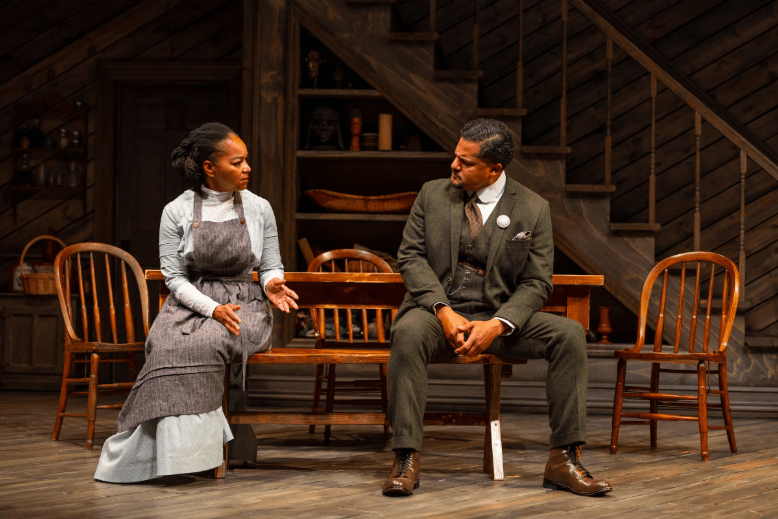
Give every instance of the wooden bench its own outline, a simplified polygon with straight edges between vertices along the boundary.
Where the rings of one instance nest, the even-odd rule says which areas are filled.
[[[299,294],[299,308],[349,309],[372,308],[396,310],[400,305],[406,292],[400,274],[368,273],[320,273],[286,272],[287,286]],[[458,356],[442,362],[449,364],[479,364],[484,366],[486,409],[485,413],[424,413],[424,425],[454,425],[485,426],[485,436],[483,470],[497,480],[504,480],[500,423],[501,380],[504,369],[527,362],[499,358],[493,355],[482,354],[475,357]],[[387,364],[390,357],[387,343],[370,342],[353,345],[338,343],[319,337],[315,348],[276,348],[250,356],[248,364]],[[334,425],[340,424],[383,425],[387,418],[383,412],[318,412],[252,411],[230,412],[227,406],[229,387],[227,377],[225,383],[224,411],[230,424],[264,424]],[[563,315],[581,323],[585,329],[589,330],[589,288],[603,284],[603,276],[569,275],[554,275],[554,289],[542,311]],[[163,281],[163,276],[159,270],[146,270],[146,280]],[[168,294],[165,284],[160,284],[160,308]],[[227,463],[216,470],[217,477],[224,477]]]

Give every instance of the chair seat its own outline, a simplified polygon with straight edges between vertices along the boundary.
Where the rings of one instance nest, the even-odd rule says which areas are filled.
[[[706,361],[720,363],[726,363],[726,353],[678,353],[680,354],[659,352],[660,353],[650,352],[645,353],[641,352],[634,352],[630,350],[618,350],[613,353],[618,358],[667,363],[682,364],[696,364],[700,361]]]
[[[121,343],[117,344],[100,342],[73,342],[68,345],[68,351],[73,352],[109,352],[114,351],[121,352],[134,351],[141,352],[145,350],[145,342]]]

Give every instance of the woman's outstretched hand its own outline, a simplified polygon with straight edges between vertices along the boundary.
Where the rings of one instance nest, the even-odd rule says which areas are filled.
[[[240,333],[240,323],[242,322],[235,312],[241,308],[241,305],[229,304],[224,304],[216,307],[213,312],[213,317],[225,326],[229,332],[238,337]]]
[[[299,309],[295,301],[298,299],[298,295],[292,290],[285,286],[286,280],[276,278],[272,278],[266,285],[265,289],[267,296],[271,303],[284,312],[289,313],[291,308]]]

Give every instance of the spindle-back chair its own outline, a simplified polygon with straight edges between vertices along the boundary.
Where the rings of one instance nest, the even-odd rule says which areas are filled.
[[[120,394],[129,392],[135,382],[126,382],[102,384],[98,383],[98,369],[101,362],[115,363],[127,361],[132,381],[137,377],[137,353],[144,351],[144,342],[149,330],[149,308],[148,291],[143,271],[135,259],[123,250],[101,243],[81,243],[65,247],[55,258],[55,278],[58,296],[66,328],[64,364],[60,398],[52,440],[58,439],[64,417],[86,418],[87,422],[87,449],[93,449],[96,409],[121,409],[123,404],[97,405],[97,394]],[[123,342],[117,327],[117,307],[114,303],[113,282],[111,271],[112,257],[120,260],[119,270],[121,278],[125,327]],[[134,317],[138,308],[133,309],[127,271],[127,265],[138,286],[142,324],[144,329],[144,338],[136,337]],[[70,396],[87,396],[87,413],[66,413],[67,401]],[[81,377],[75,375],[76,364],[88,365],[88,375]],[[79,307],[71,308],[71,287],[75,291]],[[105,308],[101,311],[102,303],[108,304],[108,323],[102,319]],[[104,261],[105,279],[96,271]],[[74,391],[73,386],[88,386],[87,391]],[[105,328],[110,328],[110,342],[104,340],[103,334],[109,335]],[[100,359],[103,353],[110,353],[112,358]],[[77,332],[77,321],[80,321],[81,335]],[[116,353],[127,353],[124,357],[115,356]],[[87,267],[82,266],[82,253]]]
[[[611,453],[616,454],[620,425],[650,425],[650,448],[657,448],[657,420],[684,421],[699,421],[702,460],[708,460],[708,429],[726,429],[731,452],[737,452],[730,410],[727,381],[726,348],[736,314],[740,285],[738,269],[732,261],[718,254],[707,252],[691,252],[673,256],[658,263],[649,274],[644,284],[641,296],[637,343],[632,349],[614,352],[618,362],[612,425]],[[663,335],[666,317],[665,311],[668,293],[668,273],[670,266],[681,264],[678,303],[672,352],[663,350]],[[659,391],[660,373],[697,374],[697,395],[679,395]],[[661,273],[663,277],[653,351],[643,353],[650,300],[653,286]],[[626,359],[651,362],[650,388],[625,386]],[[691,314],[688,323],[688,341],[682,346],[684,331],[684,296],[687,288],[686,272],[687,264],[694,268],[695,276]],[[622,412],[623,398],[649,400],[649,413],[630,413]],[[658,406],[668,407],[697,408],[697,416],[659,413]],[[724,426],[708,426],[708,408],[721,408],[724,419]],[[660,367],[662,363],[696,365],[696,369],[668,369]],[[720,281],[720,300],[714,296],[717,283],[716,266],[723,267],[723,277]],[[709,374],[718,375],[718,389],[710,389]],[[707,300],[701,301],[700,294],[701,283],[707,283]],[[705,308],[704,323],[699,323],[698,311],[701,305]],[[720,397],[720,403],[708,403],[708,397],[711,393]],[[720,303],[721,311],[717,318],[713,311]],[[714,333],[713,323],[718,319],[718,334]],[[699,342],[699,328],[702,328],[703,339]],[[711,277],[707,281],[702,278],[707,274]],[[717,365],[715,369],[710,369],[710,363]]]
[[[388,330],[385,325],[383,310],[356,306],[345,311],[345,332],[341,334],[341,316],[338,308],[330,311],[334,328],[334,335],[327,338],[326,323],[328,312],[323,308],[311,309],[312,322],[317,338],[316,348],[338,348],[340,343],[355,344],[352,310],[357,310],[360,318],[361,331],[355,340],[360,342],[359,347],[371,346],[388,348]],[[380,400],[359,399],[339,400],[339,404],[363,406],[378,405],[387,413],[386,364],[379,364],[379,380],[336,381],[336,364],[325,365],[319,364],[316,368],[316,374],[312,408],[313,412],[333,412],[335,393],[363,393],[372,391],[380,393]],[[314,259],[308,267],[308,272],[369,272],[392,273],[391,267],[379,257],[371,253],[354,249],[338,249],[323,253]],[[371,315],[375,315],[375,338],[371,340],[369,329]],[[326,380],[326,398],[325,409],[321,409],[320,404],[322,388]],[[325,441],[329,441],[332,425],[325,425]],[[309,427],[309,433],[315,432],[315,424]],[[391,310],[391,320],[396,314],[396,310]],[[383,427],[388,433],[388,423]]]

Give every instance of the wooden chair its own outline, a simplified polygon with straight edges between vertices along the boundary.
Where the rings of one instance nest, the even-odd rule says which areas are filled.
[[[87,449],[93,449],[94,429],[97,409],[121,409],[123,404],[97,405],[97,394],[117,394],[128,393],[133,386],[133,382],[98,384],[98,369],[100,363],[128,362],[132,381],[137,377],[137,353],[144,351],[144,342],[136,339],[127,270],[127,264],[137,283],[140,297],[141,315],[145,336],[149,330],[149,306],[148,291],[143,271],[135,259],[123,250],[101,243],[82,243],[65,247],[55,259],[56,287],[66,327],[64,364],[60,399],[52,439],[57,441],[64,417],[86,418],[87,422]],[[123,302],[125,329],[125,337],[120,337],[117,330],[117,314],[114,302],[111,268],[111,258],[120,259],[120,273],[123,290]],[[86,414],[66,412],[68,396],[88,396]],[[80,309],[71,307],[71,273],[78,279],[77,293]],[[101,319],[100,297],[108,304],[108,324]],[[95,270],[100,268],[100,253],[104,254],[105,281]],[[77,364],[85,364],[85,375],[81,377],[73,375]],[[103,331],[110,325],[111,342],[103,342]],[[101,359],[101,354],[127,353],[126,357],[116,357]],[[88,273],[82,272],[82,252],[89,267]],[[72,386],[87,385],[87,391],[74,391]],[[77,317],[80,322],[82,335],[77,336]],[[90,367],[86,376],[86,364]],[[91,302],[87,299],[91,291]]]
[[[692,252],[673,256],[662,261],[653,268],[644,284],[641,296],[637,343],[632,349],[614,352],[619,359],[615,392],[610,453],[616,454],[620,424],[650,425],[650,448],[657,447],[657,420],[686,421],[699,421],[702,460],[708,460],[708,429],[726,429],[731,452],[737,452],[729,404],[726,361],[726,346],[734,321],[739,295],[739,271],[732,261],[718,254],[707,252]],[[663,351],[662,341],[665,324],[665,310],[667,295],[668,267],[681,263],[680,277],[679,302],[675,325],[673,351]],[[661,373],[697,373],[698,395],[678,395],[659,391],[659,378]],[[661,272],[663,277],[653,352],[641,353],[644,343],[649,302],[653,286]],[[686,288],[686,267],[687,263],[696,263],[694,289],[694,296],[689,328],[688,346],[681,348],[683,321],[684,295]],[[627,359],[651,362],[650,388],[624,386]],[[649,413],[626,413],[622,410],[623,398],[649,400]],[[698,310],[700,303],[700,283],[708,283],[704,320],[701,347],[698,341]],[[658,413],[658,406],[672,407],[697,408],[697,416]],[[708,408],[721,408],[725,426],[708,426]],[[711,310],[720,303],[721,307],[717,337],[711,337],[712,322],[716,317]],[[695,369],[667,369],[659,367],[662,363],[696,365]],[[707,379],[709,374],[718,374],[718,389],[710,389]],[[720,395],[720,403],[716,404],[707,402],[709,393]],[[717,283],[716,266],[723,267],[723,278]],[[716,284],[721,284],[721,300],[714,298]],[[710,279],[706,281],[700,278],[709,270]],[[710,369],[709,363],[717,364],[717,369]],[[622,421],[624,417],[632,420]]]
[[[380,400],[357,399],[339,400],[340,404],[360,406],[380,405],[385,414],[387,411],[386,364],[379,364],[379,380],[336,381],[336,364],[317,364],[312,409],[313,413],[324,411],[332,413],[334,405],[335,393],[361,393],[373,391],[380,393]],[[361,339],[363,343],[385,344],[388,350],[387,334],[382,310],[355,306],[345,311],[347,331],[341,336],[341,318],[339,309],[333,309],[330,313],[334,327],[334,337],[326,337],[326,308],[314,308],[310,310],[313,324],[317,339],[316,348],[322,348],[325,339],[329,348],[333,347],[332,342],[354,344],[355,340],[353,329],[352,308],[361,312]],[[371,253],[354,249],[339,249],[323,253],[314,259],[308,267],[308,272],[369,272],[392,273],[391,267],[379,257]],[[375,314],[375,340],[371,341],[369,334],[369,312]],[[325,410],[320,407],[322,388],[326,380],[326,397]],[[331,433],[331,425],[325,425],[325,441],[329,441]],[[309,427],[309,433],[315,433],[315,424]],[[385,422],[383,431],[388,434],[389,426]],[[391,320],[396,314],[396,310],[391,310]]]

